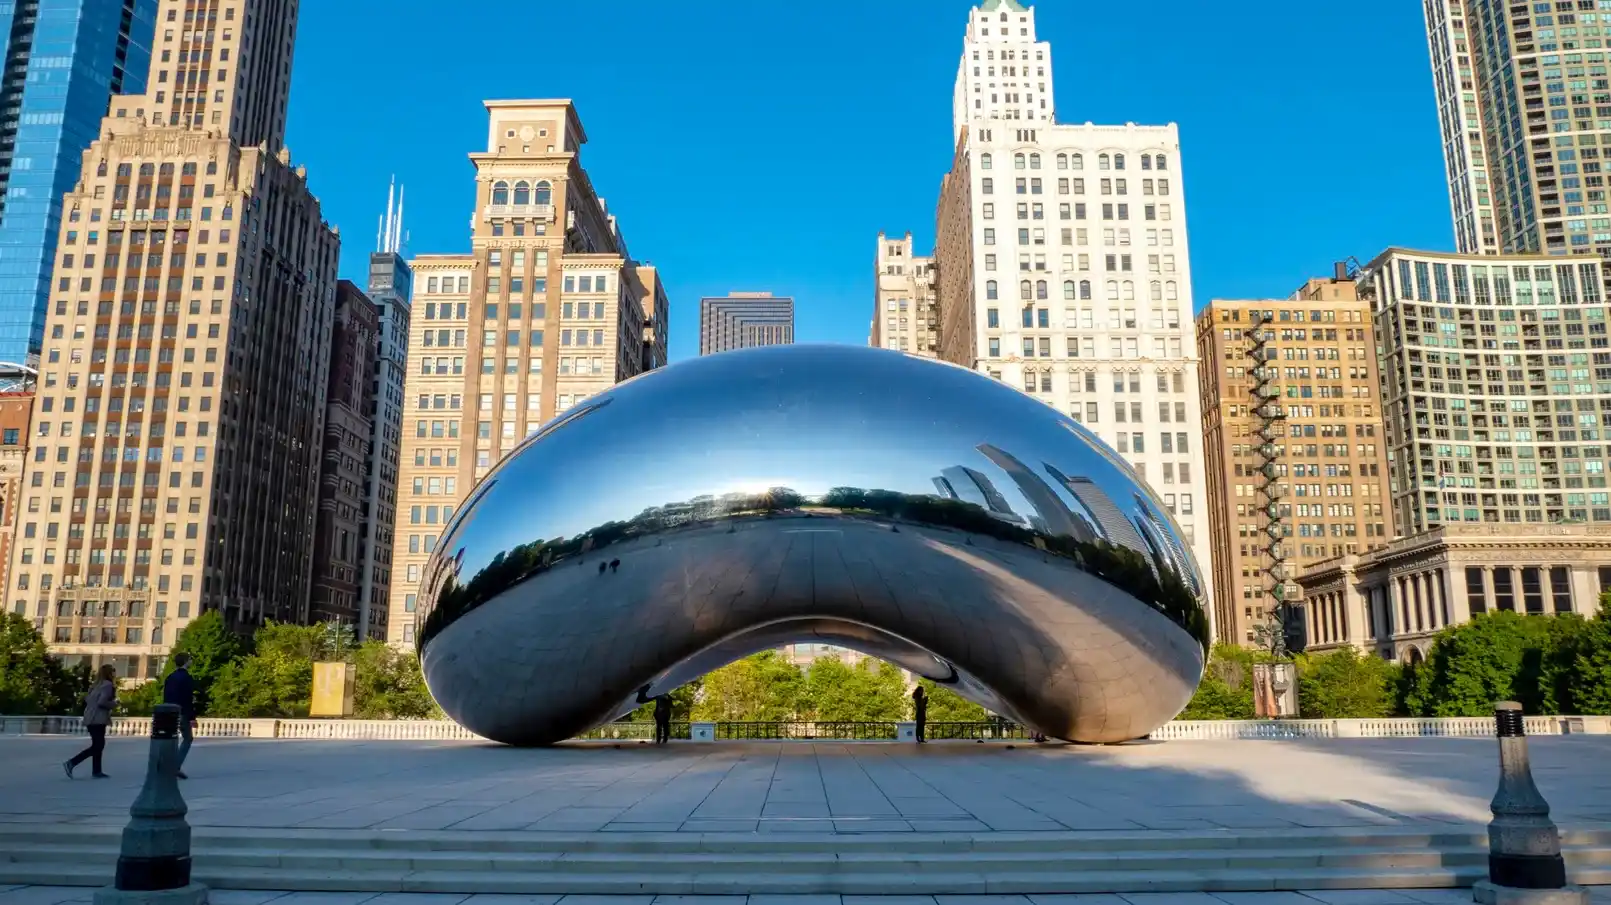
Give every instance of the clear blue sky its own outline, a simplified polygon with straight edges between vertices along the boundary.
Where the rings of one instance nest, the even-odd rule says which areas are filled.
[[[672,360],[697,355],[697,299],[731,290],[767,290],[796,297],[798,340],[864,343],[872,307],[872,265],[877,231],[913,232],[921,247],[931,246],[937,188],[951,158],[950,102],[970,0],[862,0],[858,2],[601,2],[325,0],[303,4],[291,102],[289,145],[344,239],[342,275],[361,283],[391,173],[407,184],[411,254],[467,251],[473,191],[472,151],[484,150],[486,98],[572,97],[590,137],[582,161],[622,224],[633,255],[661,266],[672,300]],[[1402,0],[1357,0],[1341,6],[1252,0],[1232,8],[1199,0],[1157,0],[1149,5],[1046,0],[1036,7],[1041,39],[1052,41],[1060,120],[1180,124],[1196,298],[1281,296],[1349,254],[1365,259],[1389,245],[1448,249],[1452,238],[1420,5]]]

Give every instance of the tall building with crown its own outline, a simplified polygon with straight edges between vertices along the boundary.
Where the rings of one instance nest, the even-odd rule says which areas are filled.
[[[115,665],[126,678],[154,677],[181,627],[205,610],[218,610],[229,625],[245,631],[267,619],[303,620],[309,600],[339,241],[283,144],[298,7],[294,0],[159,0],[150,76],[144,92],[116,97],[86,153],[78,182],[66,193],[24,481],[24,506],[14,548],[7,604],[34,619],[59,655]]]
[[[392,643],[413,644],[420,575],[458,505],[493,467],[547,421],[621,381],[666,364],[668,299],[657,269],[632,257],[620,228],[579,160],[587,137],[569,100],[488,100],[487,150],[470,155],[476,171],[469,253],[423,255],[411,261],[416,287],[405,392],[397,528],[390,593]]]
[[[936,227],[938,357],[976,369],[1021,389],[1077,420],[1117,451],[1157,493],[1163,508],[1178,522],[1211,588],[1202,423],[1180,145],[1176,126],[1065,124],[1056,119],[1051,46],[1037,37],[1035,10],[1013,0],[986,0],[970,12],[953,101],[955,148],[952,167],[942,182]]]
[[[365,639],[396,640],[402,635],[400,620],[407,615],[390,607],[390,589],[402,436],[402,424],[413,294],[413,272],[402,256],[407,237],[403,224],[403,192],[397,192],[395,208],[391,193],[377,236],[377,251],[370,255],[368,294],[379,310],[379,327],[372,389],[376,407],[371,438],[371,452],[365,480],[365,520],[360,588],[365,626],[374,626]]]

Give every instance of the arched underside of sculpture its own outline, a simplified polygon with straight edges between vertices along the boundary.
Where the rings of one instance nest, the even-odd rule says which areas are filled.
[[[552,744],[623,715],[645,700],[752,652],[796,642],[829,642],[887,660],[1054,737],[1083,742],[1116,742],[1141,737],[1179,713],[1201,676],[1208,633],[1198,572],[1172,518],[1133,472],[1084,428],[1039,402],[964,369],[893,353],[853,347],[792,346],[738,352],[685,362],[618,386],[548,424],[483,480],[445,530],[422,586],[418,636],[427,683],[448,715],[487,738],[518,745]]]

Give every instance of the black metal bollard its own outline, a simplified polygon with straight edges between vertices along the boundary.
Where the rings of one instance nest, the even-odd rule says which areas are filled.
[[[177,738],[181,713],[178,705],[158,705],[153,718],[147,772],[142,789],[130,809],[131,820],[124,830],[113,887],[96,892],[95,905],[126,905],[131,902],[197,905],[207,902],[207,888],[191,882],[191,829],[185,819],[188,809],[178,788]]]
[[[1587,890],[1568,886],[1558,827],[1549,818],[1549,805],[1536,786],[1531,772],[1522,707],[1513,701],[1495,704],[1496,733],[1499,741],[1500,767],[1499,785],[1490,805],[1494,817],[1488,828],[1490,846],[1488,879],[1474,884],[1474,901],[1488,905],[1574,905],[1587,903]]]

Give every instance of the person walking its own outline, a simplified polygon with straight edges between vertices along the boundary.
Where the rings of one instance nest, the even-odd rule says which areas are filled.
[[[921,684],[914,689],[912,696],[914,703],[915,737],[917,744],[926,744],[926,721],[928,700],[925,690]]]
[[[183,651],[174,655],[175,669],[164,682],[163,693],[164,703],[178,706],[180,710],[179,730],[182,739],[177,752],[177,779],[188,779],[182,768],[193,743],[197,719],[195,708],[195,690],[193,676],[187,671],[191,656]]]
[[[92,777],[99,779],[108,777],[102,770],[106,734],[117,699],[116,670],[111,664],[105,664],[100,668],[98,681],[86,697],[82,721],[92,741],[87,748],[63,763],[63,769],[69,779],[73,778],[74,768],[88,758],[92,760]]]
[[[669,695],[661,694],[654,698],[655,745],[661,745],[668,744],[670,737],[670,722],[672,710],[672,701]]]

